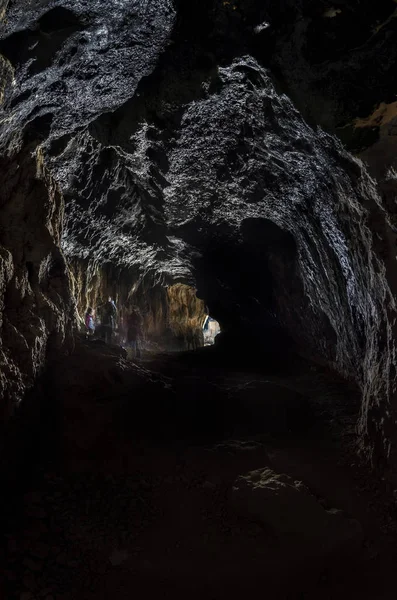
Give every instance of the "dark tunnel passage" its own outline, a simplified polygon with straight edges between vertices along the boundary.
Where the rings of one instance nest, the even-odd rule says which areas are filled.
[[[302,276],[299,270],[297,248],[293,236],[268,219],[252,218],[243,221],[240,231],[240,238],[236,240],[229,236],[226,242],[218,237],[211,241],[196,267],[198,286],[198,293],[203,295],[212,312],[220,321],[225,338],[230,337],[237,346],[241,344],[255,347],[255,352],[274,350],[276,352],[286,348],[297,351],[294,340],[302,345],[305,328],[300,311],[302,306],[307,302],[302,283]]]
[[[397,313],[395,179],[397,13],[391,0],[388,7],[362,2],[223,0],[52,1],[0,0],[0,419],[1,543],[0,597],[11,600],[126,600],[131,598],[225,600],[266,596],[272,600],[395,600],[397,444]]]

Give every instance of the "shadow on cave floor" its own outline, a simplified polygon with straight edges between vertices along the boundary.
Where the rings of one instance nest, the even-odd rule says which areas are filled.
[[[6,558],[3,584],[6,598],[80,600],[129,599],[137,594],[147,599],[180,598],[219,600],[262,594],[268,598],[284,600],[354,598],[395,598],[393,567],[395,540],[386,486],[356,465],[354,428],[360,401],[356,390],[325,369],[297,357],[260,356],[256,362],[224,355],[214,348],[177,355],[164,355],[133,365],[115,348],[78,343],[73,355],[52,364],[31,401],[28,413],[30,426],[36,420],[21,460],[31,459],[19,487],[20,502],[14,501],[7,530]],[[327,551],[327,536],[310,540],[304,536],[289,536],[250,513],[248,505],[238,510],[234,500],[235,478],[266,467],[305,483],[321,508],[341,510],[343,529],[336,551]],[[311,530],[312,510],[303,513],[287,497],[279,501]],[[349,527],[358,520],[360,527],[352,537]]]

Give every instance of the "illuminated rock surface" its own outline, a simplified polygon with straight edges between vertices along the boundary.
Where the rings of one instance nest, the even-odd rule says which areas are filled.
[[[329,464],[339,460],[349,469],[357,451],[394,480],[396,468],[396,215],[395,113],[397,24],[395,3],[310,1],[195,0],[0,1],[3,22],[0,39],[0,143],[2,180],[0,190],[0,373],[1,416],[6,436],[2,456],[2,471],[10,484],[37,462],[51,471],[49,446],[64,470],[100,468],[129,481],[139,460],[129,446],[131,433],[165,441],[194,439],[226,442],[237,435],[237,470],[223,475],[223,451],[216,446],[214,475],[202,448],[193,461],[218,511],[226,511],[223,499],[238,475],[267,467],[273,444],[245,462],[244,436],[264,434],[287,442],[282,461],[268,468],[300,480],[299,468],[310,489],[318,488],[327,499],[344,486],[344,472],[334,474]],[[150,349],[159,351],[195,348],[203,345],[202,324],[208,312],[223,329],[214,348],[172,358],[162,356],[140,367],[130,363],[123,350],[78,342],[77,331],[87,305],[98,306],[109,294],[116,300],[121,320],[134,304],[140,308]],[[374,527],[349,480],[347,496],[337,494],[329,506],[342,506],[363,524],[367,543],[362,560],[370,560],[375,531],[389,532],[391,526],[385,514]],[[103,547],[107,568],[114,567],[111,556],[135,561],[132,540],[113,540]],[[327,463],[331,485],[322,482],[319,441],[323,434],[338,456]],[[271,535],[264,546],[248,545],[258,565],[265,561],[271,574]],[[217,552],[230,542],[219,513],[214,512]],[[223,570],[237,548],[242,558],[249,526],[244,524],[244,534],[218,569]],[[82,506],[73,500],[72,515],[60,523],[70,534]],[[289,462],[296,449],[291,440],[300,435],[309,452]],[[46,572],[49,578],[74,566],[62,558]],[[149,523],[155,514],[131,508],[131,528],[144,513]],[[36,588],[23,584],[20,593],[40,594],[44,588],[34,577]],[[181,565],[191,542],[187,532],[182,554],[173,557]],[[61,490],[60,511],[67,505],[68,480]],[[238,530],[238,517],[227,515],[228,531]],[[186,489],[196,489],[197,475],[186,475]],[[154,563],[139,554],[141,574]],[[379,481],[367,493],[365,504],[380,503],[372,495]],[[261,573],[244,563],[246,580]],[[206,502],[201,489],[191,500],[195,506]],[[312,457],[317,466],[314,481],[306,467]],[[173,486],[171,501],[190,490]],[[163,477],[175,476],[175,467],[160,469]],[[103,573],[100,555],[96,555],[94,572]],[[309,429],[318,419],[328,433]],[[91,581],[94,598],[105,587]],[[87,561],[91,548],[82,547],[82,562]],[[161,450],[145,450],[161,462]],[[159,493],[152,505],[163,511]],[[15,562],[27,557],[17,548]],[[20,421],[11,419],[21,404]],[[147,489],[156,489],[155,473]],[[65,543],[72,556],[75,541]],[[87,494],[97,485],[89,479]],[[75,580],[73,590],[86,589]],[[205,586],[196,593],[207,598]],[[382,597],[373,588],[369,597]],[[111,512],[101,504],[99,514]],[[313,597],[324,597],[319,587]]]

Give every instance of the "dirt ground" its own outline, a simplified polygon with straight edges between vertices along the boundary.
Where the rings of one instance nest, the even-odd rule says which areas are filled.
[[[383,481],[358,464],[355,453],[355,422],[359,405],[357,391],[324,369],[297,358],[272,364],[266,361],[232,361],[208,352],[146,358],[137,365],[128,361],[120,351],[99,345],[79,344],[73,356],[53,365],[42,384],[36,422],[24,458],[30,464],[8,508],[3,577],[4,598],[60,600],[195,599],[222,600],[253,596],[279,600],[396,599],[394,568],[396,556],[394,513],[394,498]],[[361,524],[364,537],[354,552],[328,555],[320,547],[308,548],[298,540],[288,543],[269,527],[235,511],[231,496],[236,477],[267,466],[304,483],[324,507],[338,509]]]

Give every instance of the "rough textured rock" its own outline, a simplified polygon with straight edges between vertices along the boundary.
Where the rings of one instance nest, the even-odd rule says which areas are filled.
[[[271,530],[277,539],[289,544],[300,544],[304,553],[306,544],[318,553],[339,552],[349,552],[362,542],[362,532],[360,524],[356,521],[343,517],[337,510],[326,510],[301,482],[295,481],[286,475],[276,473],[270,469],[266,468],[253,471],[244,476],[240,476],[234,484],[231,497],[232,504],[240,514],[265,526]]]
[[[307,126],[286,98],[278,96],[265,72],[250,58],[246,57],[219,71],[218,93],[191,106],[181,123],[184,127],[170,159],[169,179],[171,184],[165,191],[167,212],[180,236],[198,250],[199,258],[193,258],[198,280],[198,293],[206,298],[210,311],[225,329],[236,329],[236,323],[247,323],[266,340],[269,321],[279,322],[305,351],[334,363],[340,371],[361,381],[364,397],[362,426],[366,428],[368,412],[389,394],[394,375],[393,315],[395,308],[382,260],[392,260],[389,230],[375,186],[358,161],[351,158],[334,139]],[[378,346],[383,337],[382,353]]]
[[[80,323],[84,323],[84,315],[88,306],[96,308],[103,304],[108,295],[114,298],[118,311],[120,342],[125,334],[125,322],[132,307],[138,308],[142,319],[143,344],[147,349],[166,350],[178,350],[191,349],[203,346],[203,335],[202,328],[206,315],[204,302],[197,298],[195,288],[182,283],[174,283],[167,286],[153,283],[151,276],[143,277],[140,281],[133,283],[128,273],[112,268],[100,268],[85,261],[78,260],[70,262],[73,295],[76,301]]]
[[[194,286],[231,340],[244,336],[258,345],[277,343],[282,331],[298,350],[330,364],[360,384],[364,398],[359,430],[370,455],[390,458],[396,440],[394,263],[394,237],[375,185],[359,161],[352,158],[334,138],[307,124],[280,89],[285,89],[312,125],[319,123],[333,132],[358,117],[364,118],[381,102],[389,102],[394,86],[395,26],[393,2],[385,9],[365,3],[355,7],[330,6],[328,2],[259,2],[252,0],[183,3],[169,0],[122,2],[115,0],[87,3],[64,0],[37,3],[15,0],[9,8],[0,50],[15,67],[15,81],[7,90],[0,131],[1,150],[13,157],[29,144],[42,146],[46,162],[65,196],[66,209],[63,251],[77,273],[86,270],[87,288],[93,287],[99,270],[111,278],[105,286],[130,292],[135,286],[161,296],[166,285],[182,284]],[[379,49],[371,94],[361,93],[368,87],[362,73]],[[356,142],[357,127],[343,138],[353,147],[369,145],[373,139]],[[345,34],[359,16],[359,26],[352,37]],[[346,85],[353,80],[358,88],[351,99]],[[322,50],[324,36],[331,40],[330,51]]]
[[[71,324],[74,316],[67,268],[60,246],[63,211],[62,199],[57,185],[44,166],[42,154],[32,146],[27,146],[23,151],[9,159],[1,159],[1,172],[7,174],[7,180],[3,182],[0,192],[1,222],[0,229],[0,325],[1,329],[0,356],[0,394],[2,398],[1,416],[5,419],[12,414],[26,391],[43,369],[49,355],[71,343]]]
[[[195,289],[180,283],[167,288],[168,314],[166,321],[169,325],[172,336],[180,341],[180,347],[187,346],[188,349],[195,349],[204,345],[204,341],[202,328],[206,317],[206,308],[203,301],[197,298]]]

